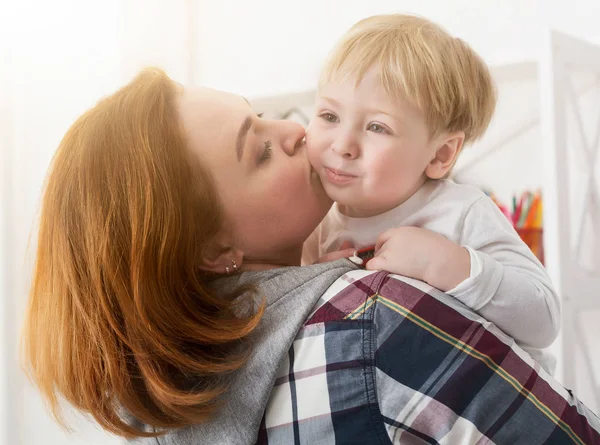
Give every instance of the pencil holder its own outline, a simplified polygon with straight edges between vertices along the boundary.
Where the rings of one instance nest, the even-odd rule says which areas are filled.
[[[516,230],[520,237],[527,245],[543,265],[544,263],[543,233],[543,229],[537,228],[517,228]]]

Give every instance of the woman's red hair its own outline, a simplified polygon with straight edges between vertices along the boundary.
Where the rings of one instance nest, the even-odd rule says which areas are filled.
[[[261,311],[246,317],[237,316],[234,299],[211,292],[196,268],[209,243],[222,227],[222,214],[209,172],[193,160],[187,148],[177,109],[179,87],[163,71],[152,69],[140,73],[134,80],[81,116],[65,134],[52,163],[43,199],[36,261],[23,335],[24,364],[58,420],[63,424],[58,400],[62,397],[76,408],[91,415],[106,430],[125,437],[157,435],[139,430],[121,417],[124,411],[142,422],[162,430],[202,422],[210,417],[227,387],[225,376],[243,365],[248,352],[242,341],[259,323]]]

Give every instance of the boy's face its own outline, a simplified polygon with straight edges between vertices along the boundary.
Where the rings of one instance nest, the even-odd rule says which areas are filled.
[[[376,215],[398,206],[411,196],[426,180],[425,169],[435,156],[437,142],[431,140],[425,120],[421,113],[403,100],[394,100],[386,94],[378,79],[376,71],[371,69],[356,88],[354,78],[340,84],[330,83],[320,89],[316,102],[315,114],[309,125],[306,136],[307,150],[310,162],[319,175],[329,197],[338,202],[341,211],[349,216],[364,217]]]

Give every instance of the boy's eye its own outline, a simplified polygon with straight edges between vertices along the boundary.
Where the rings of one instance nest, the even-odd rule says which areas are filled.
[[[376,123],[373,123],[368,126],[368,130],[373,132],[376,133],[383,133],[386,131],[384,127]]]
[[[327,112],[323,113],[319,116],[328,122],[332,123],[336,123],[337,121],[337,116],[334,115],[334,114]]]

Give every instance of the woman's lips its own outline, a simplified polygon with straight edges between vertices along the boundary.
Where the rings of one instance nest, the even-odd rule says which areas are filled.
[[[325,167],[326,176],[329,182],[338,185],[345,185],[353,181],[357,176],[349,174],[345,172],[331,168]]]

